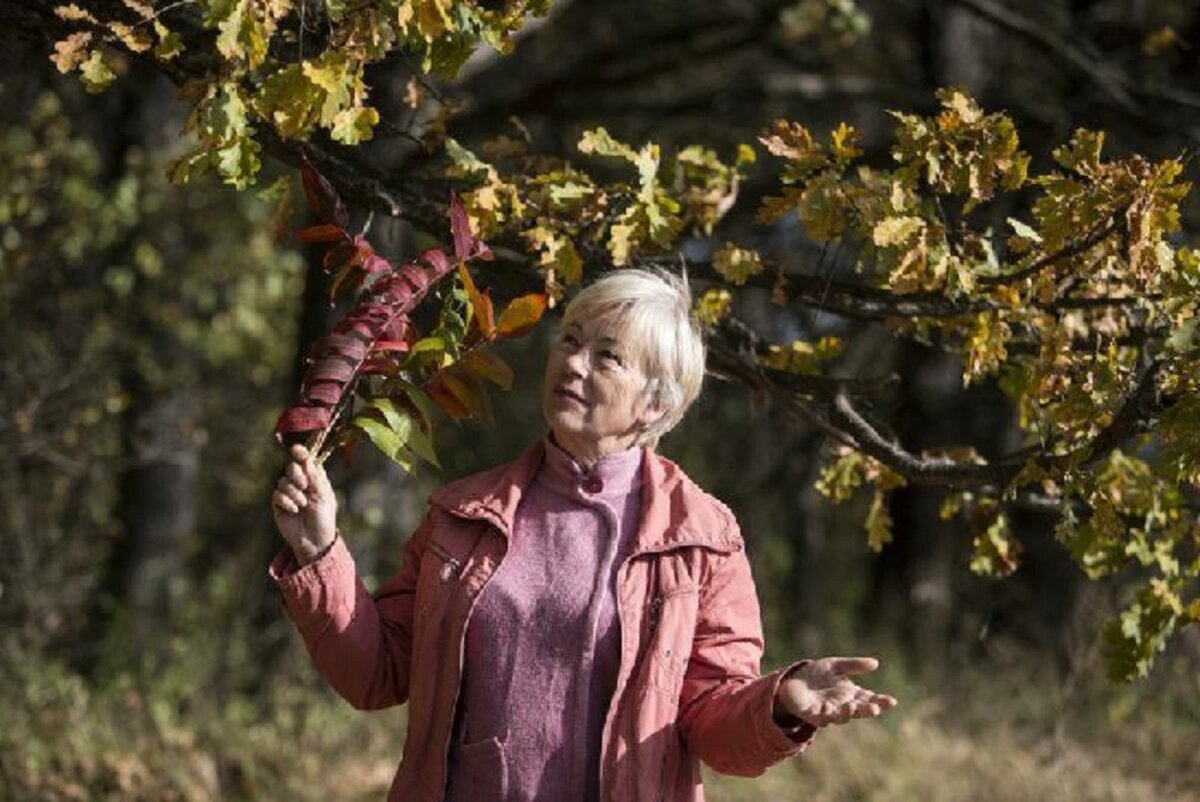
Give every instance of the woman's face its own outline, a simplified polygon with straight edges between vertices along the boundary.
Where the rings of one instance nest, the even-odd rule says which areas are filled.
[[[647,379],[637,358],[639,351],[624,337],[622,329],[600,321],[569,321],[563,327],[548,356],[543,389],[543,413],[557,443],[581,462],[591,463],[608,454],[616,453],[632,447],[645,427],[661,416],[661,411],[650,404],[646,391]]]

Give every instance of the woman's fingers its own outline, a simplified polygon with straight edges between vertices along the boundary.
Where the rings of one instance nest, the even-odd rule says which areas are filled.
[[[308,493],[315,498],[324,498],[332,495],[333,491],[326,472],[309,451],[301,444],[292,445],[290,454],[301,475],[304,479],[303,486]]]
[[[830,659],[830,670],[837,674],[848,676],[853,676],[873,672],[878,668],[879,662],[876,658],[868,657],[839,657]]]
[[[302,490],[307,490],[309,486],[309,480],[304,469],[300,463],[293,461],[287,465],[285,472],[287,477],[291,482]]]
[[[280,478],[277,484],[276,494],[281,496],[289,500],[298,508],[303,508],[308,506],[308,497],[290,478],[285,476]]]
[[[299,509],[293,501],[285,494],[277,490],[272,494],[272,503],[275,508],[284,513],[289,514],[295,514],[299,512]]]

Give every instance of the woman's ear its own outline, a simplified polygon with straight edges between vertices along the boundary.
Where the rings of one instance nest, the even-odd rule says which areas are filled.
[[[667,408],[662,402],[660,394],[656,390],[656,383],[652,382],[647,388],[645,405],[637,417],[638,426],[644,432],[666,415]]]

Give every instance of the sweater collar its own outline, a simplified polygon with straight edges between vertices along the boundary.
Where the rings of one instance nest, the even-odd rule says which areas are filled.
[[[639,485],[644,457],[642,446],[636,446],[614,454],[606,455],[590,467],[582,465],[568,452],[556,443],[551,433],[544,436],[544,459],[537,478],[538,483],[558,494],[574,499],[579,495],[610,500],[625,497]]]
[[[698,489],[675,464],[643,447],[641,471],[642,505],[641,521],[634,545],[634,553],[661,551],[682,546],[695,545],[727,553],[742,550],[743,544],[734,519],[726,507]],[[513,462],[449,483],[437,490],[429,497],[432,504],[455,516],[492,522],[506,537],[511,531],[523,491],[536,477],[544,460],[547,439],[539,437]]]

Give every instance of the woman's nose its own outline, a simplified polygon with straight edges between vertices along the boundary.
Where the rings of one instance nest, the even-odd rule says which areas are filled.
[[[585,376],[589,361],[587,350],[581,348],[567,355],[564,363],[567,373],[574,376]]]

